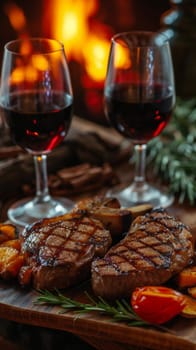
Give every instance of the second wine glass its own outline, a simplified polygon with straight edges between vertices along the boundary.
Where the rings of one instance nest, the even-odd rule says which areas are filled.
[[[134,180],[132,184],[122,190],[114,189],[110,190],[108,195],[117,197],[120,201],[122,206],[126,206],[135,205],[148,202],[157,207],[168,207],[173,201],[173,196],[167,193],[164,193],[157,188],[147,183],[145,179],[146,151],[147,142],[153,138],[158,136],[165,127],[169,121],[175,104],[175,91],[172,61],[169,44],[166,38],[161,33],[155,33],[139,31],[140,32],[128,32],[116,34],[112,39],[105,84],[104,95],[105,113],[112,126],[120,133],[131,140],[134,146],[136,166]]]
[[[70,200],[65,198],[52,198],[49,192],[47,177],[47,154],[63,141],[69,130],[72,116],[73,97],[69,72],[63,45],[59,42],[55,40],[43,38],[33,38],[25,40],[17,40],[10,42],[5,45],[3,60],[1,80],[1,95],[0,99],[1,109],[6,122],[10,130],[13,141],[35,157],[34,158],[36,177],[36,194],[35,198],[31,200],[23,199],[15,203],[8,211],[8,216],[11,221],[22,226],[24,226],[44,217],[51,217],[63,214],[71,209],[74,203]]]

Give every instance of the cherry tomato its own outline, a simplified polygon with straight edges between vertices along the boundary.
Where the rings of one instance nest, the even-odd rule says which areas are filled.
[[[180,293],[170,288],[159,286],[145,286],[147,287],[136,288],[132,295],[131,300],[131,304],[134,311],[144,320],[148,322],[156,324],[160,324],[164,323],[168,321],[177,315],[181,312],[185,305],[185,297]]]

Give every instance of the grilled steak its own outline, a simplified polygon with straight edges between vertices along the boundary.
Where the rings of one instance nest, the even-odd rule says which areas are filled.
[[[25,229],[21,235],[22,243],[22,249],[25,255],[26,262],[32,270],[32,276],[33,284],[36,289],[43,289],[66,288],[80,282],[89,276],[91,263],[94,258],[98,256],[103,256],[109,248],[112,242],[110,233],[105,229],[100,221],[77,214],[68,214],[63,216],[61,220],[51,220],[45,219],[40,221]]]
[[[169,215],[162,209],[155,209],[143,216],[138,217],[134,220],[126,237],[120,242],[109,250],[104,258],[96,259],[92,264],[91,273],[92,271],[92,287],[95,294],[110,299],[129,296],[132,291],[137,287],[147,285],[158,285],[162,284],[168,280],[174,275],[183,269],[189,262],[193,255],[193,249],[192,236],[187,227],[175,218]]]

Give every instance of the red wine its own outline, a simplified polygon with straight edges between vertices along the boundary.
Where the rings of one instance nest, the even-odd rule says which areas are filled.
[[[72,115],[72,98],[70,95],[56,92],[52,92],[51,95],[47,96],[41,92],[30,91],[28,92],[9,95],[2,98],[1,108],[2,108],[6,121],[9,127],[14,142],[29,152],[36,154],[49,152],[61,142],[63,141],[69,129]]]
[[[173,95],[170,89],[164,86],[159,85],[155,85],[151,87],[148,87],[144,85],[135,85],[135,86],[123,84],[119,84],[108,87],[105,92],[105,108],[106,114],[111,124],[114,128],[125,136],[130,138],[134,143],[139,144],[146,143],[151,139],[159,135],[167,124],[170,118],[174,103]],[[148,97],[141,97],[145,95]]]

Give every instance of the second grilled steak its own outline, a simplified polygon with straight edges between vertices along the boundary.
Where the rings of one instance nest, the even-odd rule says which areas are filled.
[[[45,289],[66,288],[75,284],[89,277],[91,263],[94,258],[98,256],[103,256],[109,248],[112,242],[110,234],[103,226],[102,223],[97,220],[79,215],[72,214],[68,214],[61,220],[52,222],[45,219],[29,227],[24,230],[21,237],[22,241],[22,249],[25,255],[26,262],[32,270],[32,278],[33,284],[36,289]]]
[[[158,285],[162,284],[184,268],[189,262],[193,255],[193,249],[192,236],[187,227],[175,218],[168,215],[164,210],[158,209],[143,216],[136,218],[132,224],[129,232],[125,238],[119,243],[111,248],[107,253],[104,258],[95,260],[92,264],[92,286],[95,294],[106,298],[111,299],[129,296],[136,287],[148,285]]]

